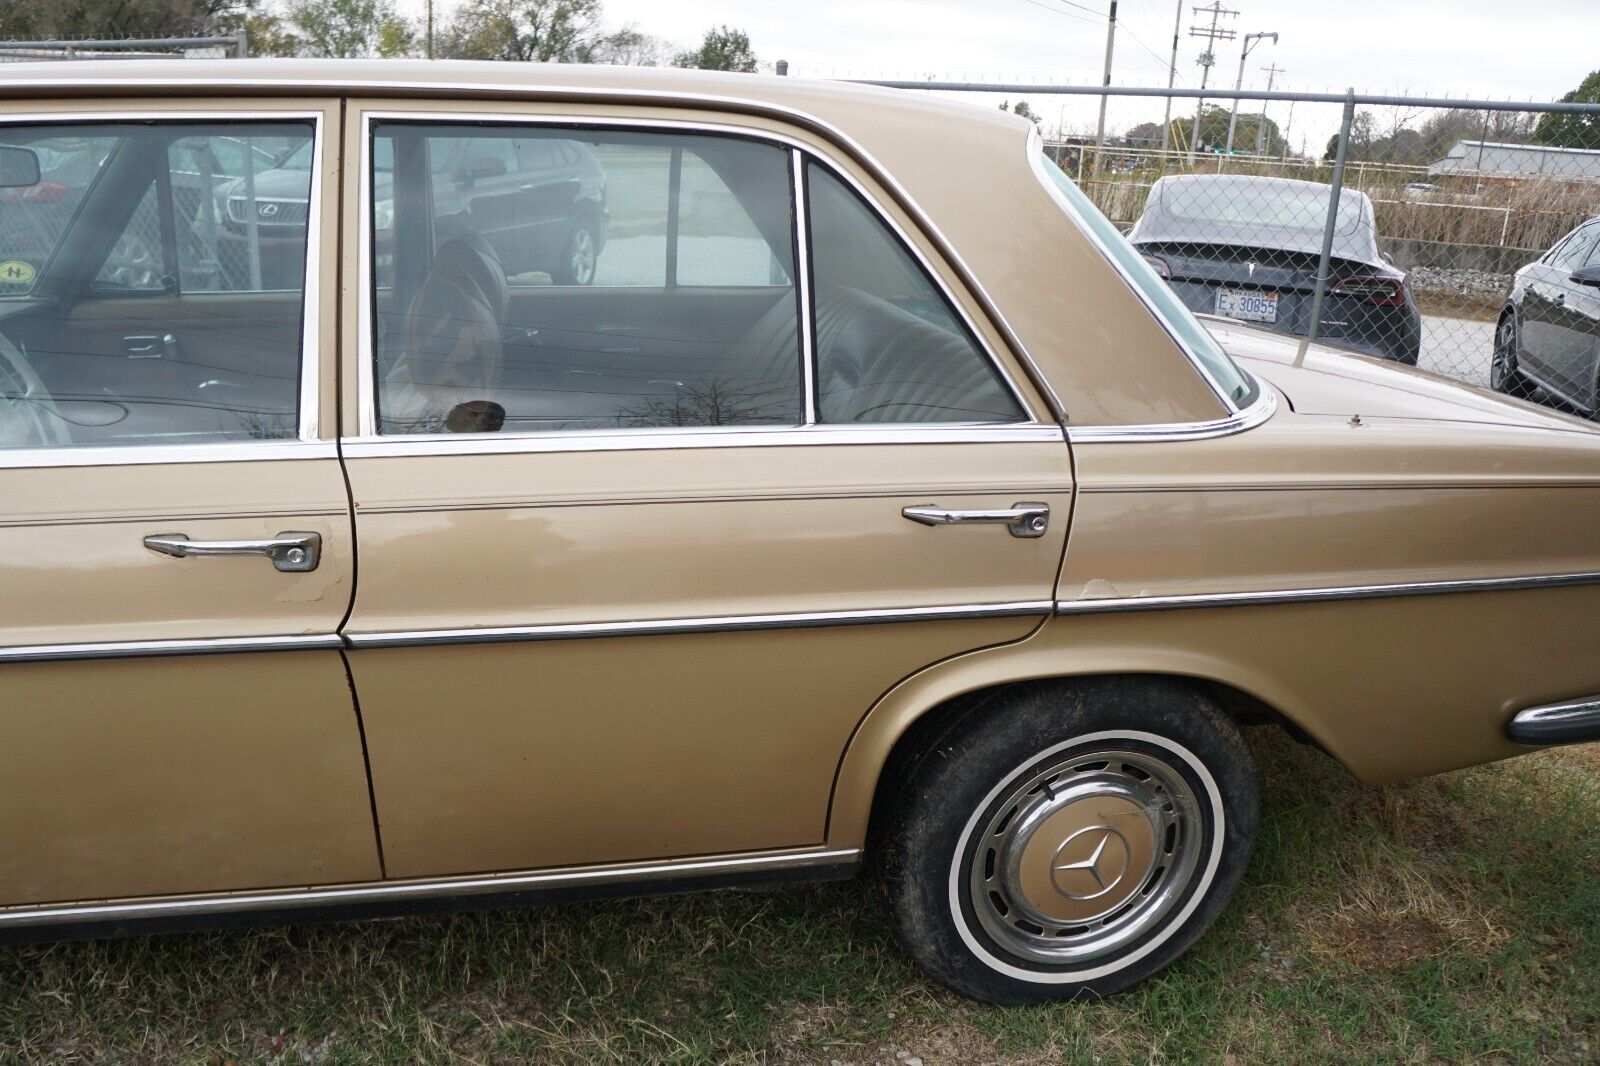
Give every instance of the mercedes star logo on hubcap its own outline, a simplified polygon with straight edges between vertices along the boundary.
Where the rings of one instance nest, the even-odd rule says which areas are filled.
[[[1126,838],[1117,830],[1108,826],[1099,825],[1081,829],[1067,838],[1057,851],[1051,865],[1051,876],[1056,889],[1068,898],[1077,901],[1089,900],[1102,896],[1116,888],[1126,874],[1130,858],[1130,849]]]

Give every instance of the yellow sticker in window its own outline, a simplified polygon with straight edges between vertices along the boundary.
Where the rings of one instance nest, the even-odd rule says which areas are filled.
[[[30,263],[19,260],[9,260],[0,263],[0,284],[13,285],[27,285],[33,282],[37,274],[36,268]]]

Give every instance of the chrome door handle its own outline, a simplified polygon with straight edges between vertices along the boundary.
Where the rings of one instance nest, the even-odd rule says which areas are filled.
[[[903,517],[927,526],[970,523],[1005,523],[1012,535],[1021,538],[1041,538],[1048,530],[1049,505],[1041,502],[1019,502],[1008,508],[982,509],[945,509],[929,505],[905,507],[902,511]]]
[[[284,532],[271,539],[249,540],[193,541],[183,533],[151,535],[143,539],[144,546],[151,551],[180,558],[195,556],[261,556],[269,558],[277,570],[284,572],[308,572],[316,569],[320,559],[321,536],[314,532]]]

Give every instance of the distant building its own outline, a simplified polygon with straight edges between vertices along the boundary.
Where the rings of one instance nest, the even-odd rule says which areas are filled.
[[[1511,178],[1546,176],[1577,180],[1600,181],[1600,151],[1526,144],[1514,144],[1461,140],[1452,147],[1445,157],[1430,165],[1427,172],[1431,176],[1466,175]]]

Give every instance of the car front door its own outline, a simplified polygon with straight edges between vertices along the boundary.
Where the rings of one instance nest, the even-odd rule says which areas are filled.
[[[344,442],[362,560],[361,587],[345,634],[363,711],[387,872],[406,877],[822,847],[834,774],[851,732],[877,698],[908,674],[949,656],[1027,636],[1048,612],[1071,504],[1070,464],[1060,428],[1032,417],[1043,405],[964,298],[948,298],[949,273],[923,265],[924,244],[905,241],[851,181],[808,163],[809,196],[795,194],[803,152],[751,128],[669,129],[649,112],[604,117],[578,108],[534,122],[508,109],[501,118],[519,135],[579,139],[607,173],[612,226],[594,286],[580,291],[527,280],[500,290],[486,250],[438,249],[417,283],[379,267],[349,313],[373,326],[347,350],[359,436]],[[470,135],[444,122],[450,115],[372,107],[347,150],[396,157],[396,183],[423,171],[405,158],[419,120],[434,139]],[[366,217],[346,245],[415,247],[428,224],[397,207],[392,218]],[[673,203],[674,171],[695,202]],[[398,189],[396,205],[425,202]]]
[[[1582,390],[1574,391],[1565,304],[1570,273],[1600,241],[1600,224],[1590,223],[1575,231],[1528,271],[1521,315],[1523,360],[1527,368],[1542,381],[1557,388],[1570,399],[1579,399]]]
[[[0,902],[6,905],[260,888],[380,878],[357,720],[336,633],[353,591],[354,544],[331,424],[335,412],[320,356],[332,347],[332,266],[316,254],[337,232],[317,221],[295,238],[311,266],[285,291],[252,291],[221,280],[251,273],[216,269],[217,255],[259,256],[262,233],[228,229],[220,167],[213,186],[174,197],[174,169],[239,137],[284,149],[313,142],[319,164],[339,111],[320,105],[262,108],[246,101],[164,121],[165,107],[122,104],[92,108],[93,117],[5,115],[0,141],[83,161],[58,210],[27,230],[36,240],[0,249],[14,281],[0,287],[0,500],[0,600],[0,788],[8,824],[0,859]],[[320,219],[320,187],[313,189],[312,220]]]
[[[1600,269],[1600,235],[1585,255],[1575,263],[1564,279],[1551,322],[1552,330],[1556,335],[1554,347],[1559,354],[1558,385],[1578,403],[1592,411],[1600,409],[1600,382],[1597,378],[1597,365],[1600,361],[1600,285],[1575,280],[1574,272],[1585,269]]]

